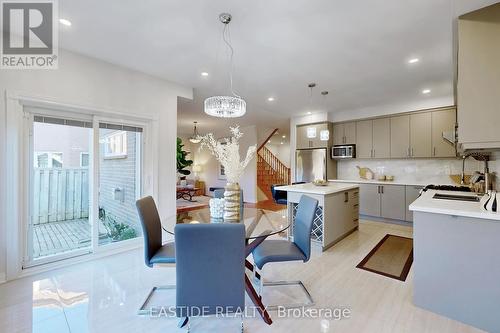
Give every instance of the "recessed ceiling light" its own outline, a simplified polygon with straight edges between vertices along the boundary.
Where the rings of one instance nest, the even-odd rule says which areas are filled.
[[[285,143],[282,142],[279,144],[283,145]]]
[[[286,138],[286,135],[283,135],[282,137],[283,139]]]
[[[313,113],[310,111],[306,113],[309,115],[311,115]]]
[[[410,64],[414,64],[419,62],[421,60],[418,58],[411,58],[413,59],[409,59],[408,62]]]
[[[267,100],[270,102],[274,101],[276,99],[273,97],[269,97]]]
[[[426,94],[428,94],[432,91],[429,89],[425,89],[421,91],[423,92],[421,93]]]
[[[70,26],[72,25],[71,21],[70,21],[66,19],[63,18],[59,19],[59,22],[64,25],[66,26]]]
[[[210,74],[207,72],[201,72],[201,76],[206,77]]]
[[[267,140],[269,141],[266,143],[270,144],[271,142],[271,140]]]

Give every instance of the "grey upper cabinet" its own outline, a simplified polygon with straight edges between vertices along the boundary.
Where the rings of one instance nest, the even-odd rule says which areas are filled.
[[[456,121],[456,110],[452,108],[415,112],[389,117],[361,120],[355,122],[335,124],[333,128],[333,144],[337,145],[348,144],[356,144],[356,158],[369,159],[373,158],[382,159],[392,158],[396,159],[444,157],[456,157],[456,146],[443,138],[443,132],[449,132],[453,138]]]
[[[457,104],[458,110],[458,140],[463,149],[500,148],[500,133],[499,129],[500,119],[500,3],[462,16],[458,21],[458,42],[459,46],[458,63]]]
[[[372,158],[390,158],[391,137],[390,128],[390,118],[381,118],[373,120],[373,124],[372,131],[373,131],[372,138],[373,136],[372,145]]]
[[[418,113],[410,115],[410,156],[416,158],[431,157],[432,153],[432,117],[431,112],[426,112],[424,113]]]
[[[332,136],[333,128],[331,123],[325,122],[326,123],[321,123],[301,125],[297,126],[296,137],[296,149],[321,148],[327,148],[331,146],[333,141]],[[330,131],[329,132],[329,140],[321,140],[321,132],[326,130]],[[308,138],[308,130],[311,130],[316,136]]]
[[[344,143],[347,144],[356,144],[356,123],[354,122],[344,123]]]
[[[391,158],[405,158],[410,157],[410,115],[404,115],[402,116],[391,117],[390,124],[391,142],[391,146],[390,150]]]
[[[405,220],[409,222],[413,222],[413,212],[409,210],[409,205],[410,205],[419,197],[421,189],[424,187],[420,186],[411,186],[407,185],[409,186],[405,186],[405,195],[406,201],[405,205],[406,209]]]
[[[373,154],[373,135],[372,137],[373,129],[373,124],[372,120],[367,120],[361,121],[356,122],[356,158],[372,158]]]
[[[336,145],[340,145],[344,144],[344,124],[340,123],[341,124],[334,124],[333,127],[333,144]]]
[[[379,190],[379,186],[370,184],[359,184],[360,191],[359,196],[359,214],[377,217],[381,217],[381,206],[380,199],[381,201]]]
[[[406,216],[405,201],[405,186],[395,185],[380,185],[381,209],[381,217],[398,220],[405,220]]]
[[[345,123],[334,124],[333,129],[333,145],[352,144],[356,143],[356,122],[349,122]]]
[[[432,157],[456,157],[456,146],[443,138],[443,133],[448,132],[455,133],[456,117],[456,110],[454,109],[450,109],[432,112]]]

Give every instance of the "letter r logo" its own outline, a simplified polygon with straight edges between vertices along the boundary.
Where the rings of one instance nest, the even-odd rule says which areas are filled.
[[[53,3],[49,2],[10,2],[6,1],[2,3],[2,31],[3,29],[2,48],[3,54],[51,54],[53,51]]]

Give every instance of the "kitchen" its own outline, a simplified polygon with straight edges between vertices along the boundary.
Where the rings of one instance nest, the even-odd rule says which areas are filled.
[[[500,320],[496,314],[500,313],[500,263],[498,258],[500,239],[500,216],[497,212],[496,190],[498,186],[500,135],[500,109],[500,3],[462,16],[458,21],[458,66],[456,96],[454,103],[434,107],[386,112],[380,111],[371,115],[356,117],[351,115],[315,114],[292,120],[291,127],[296,153],[292,158],[292,181],[309,183],[283,187],[290,197],[289,210],[292,214],[296,194],[359,191],[359,195],[352,199],[346,194],[345,209],[336,210],[341,215],[352,206],[357,206],[359,222],[336,234],[329,244],[322,243],[324,250],[356,231],[363,220],[413,226],[414,286],[413,301],[415,305],[488,331],[500,332]],[[338,223],[325,216],[323,222],[325,230]],[[325,206],[324,211],[335,210]]]

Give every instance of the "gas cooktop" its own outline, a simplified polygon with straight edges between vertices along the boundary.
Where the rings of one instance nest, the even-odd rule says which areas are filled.
[[[432,185],[432,184],[424,187],[423,191],[432,190],[451,191],[467,192],[471,192],[471,188],[466,186],[462,186],[444,185]]]

